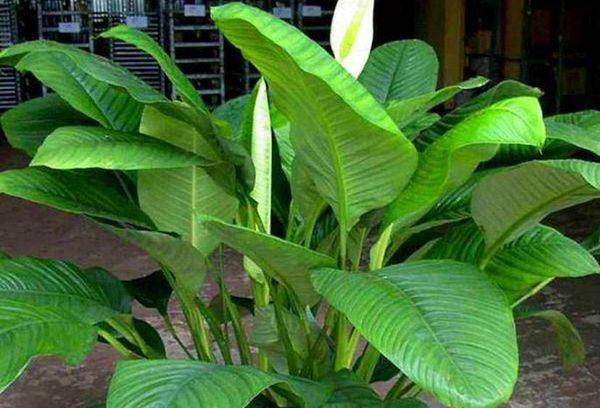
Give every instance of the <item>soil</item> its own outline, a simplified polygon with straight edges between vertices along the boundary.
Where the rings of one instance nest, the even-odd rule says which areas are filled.
[[[519,340],[521,347],[520,378],[509,406],[514,407],[566,408],[599,407],[598,392],[600,385],[600,275],[583,279],[556,281],[535,298],[535,302],[544,307],[560,310],[570,318],[579,331],[587,348],[586,364],[567,373],[561,367],[556,351],[554,336],[545,322],[536,320],[521,321],[518,325]],[[67,259],[85,267],[100,265],[123,279],[139,277],[155,269],[155,265],[142,252],[104,231],[82,217],[70,215],[7,196],[0,196],[0,249],[14,256],[26,255],[47,258]],[[66,368],[59,359],[44,357],[34,359],[23,375],[0,396],[0,408],[58,408],[89,407],[103,400],[118,355],[108,347],[100,344],[81,366]],[[600,207],[597,202],[560,213],[549,222],[572,237],[581,238],[600,221]],[[231,251],[226,251],[226,266],[229,285],[238,293],[247,291],[247,283],[241,270],[239,256]],[[165,334],[159,317],[149,310],[136,306],[134,311],[161,330],[171,356],[182,356],[176,344]],[[20,155],[4,147],[0,147],[0,169],[24,166],[25,159]],[[190,343],[184,332],[182,317],[176,306],[172,304],[171,315],[186,343]],[[207,298],[214,293],[214,286],[208,282],[206,289]]]

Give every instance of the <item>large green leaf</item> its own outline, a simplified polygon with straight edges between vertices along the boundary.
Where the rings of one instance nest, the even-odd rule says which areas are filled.
[[[168,271],[174,275],[176,283],[181,287],[186,289],[190,293],[196,293],[204,281],[206,276],[207,268],[205,256],[187,242],[167,234],[153,231],[143,231],[131,229],[117,228],[103,223],[102,226],[126,241],[139,247],[145,251],[159,264],[168,269]]]
[[[22,302],[65,310],[74,315],[81,321],[92,324],[100,322],[117,314],[130,312],[130,299],[121,282],[103,270],[82,271],[74,265],[63,261],[47,260],[31,258],[12,258],[0,260],[0,298],[5,299],[10,299]]]
[[[332,50],[338,62],[354,77],[358,77],[366,64],[370,54],[373,40],[373,26],[374,0],[339,0],[336,4],[331,25],[330,41]]]
[[[330,257],[284,240],[246,228],[227,224],[218,220],[203,216],[198,216],[198,226],[205,230],[207,234],[211,234],[227,245],[250,258],[254,262],[268,275],[295,292],[304,304],[313,305],[321,298],[315,291],[310,280],[310,270],[317,267],[333,267],[337,262]]]
[[[182,71],[176,65],[160,45],[153,40],[148,34],[125,25],[119,25],[101,33],[99,37],[115,39],[129,43],[151,55],[158,63],[177,91],[183,99],[192,106],[203,111],[207,110],[198,92]]]
[[[417,171],[408,186],[388,208],[385,218],[385,223],[406,226],[413,223],[432,207],[443,194],[463,184],[481,162],[491,159],[495,154],[500,144],[520,144],[541,147],[546,139],[541,109],[536,98],[528,97],[521,97],[503,100],[481,110],[461,122],[432,144],[421,154]]]
[[[0,298],[0,393],[10,385],[23,371],[32,357],[43,355],[55,355],[63,357],[68,364],[74,365],[80,363],[91,351],[96,339],[96,328],[79,320],[77,316],[66,310],[36,305],[26,302]]]
[[[174,408],[187,408],[191,407],[206,408],[219,407],[244,408],[263,391],[274,386],[282,388],[292,400],[293,406],[306,407],[321,407],[332,392],[328,386],[301,378],[268,373],[246,366],[223,366],[191,361],[162,360],[164,361],[132,361],[119,363],[110,385],[107,408],[165,407]]]
[[[517,377],[518,365],[518,354],[514,321],[510,309],[502,292],[484,275],[475,266],[451,261],[425,261],[388,267],[374,272],[351,273],[330,269],[316,269],[312,275],[316,289],[336,308],[341,311],[368,341],[412,380],[436,397],[442,404],[454,407],[472,407],[495,406],[507,401],[510,396]]]
[[[47,137],[43,144],[38,150],[30,165],[35,166],[44,166],[57,169],[101,168],[105,169],[128,170],[153,169],[186,167],[194,165],[210,165],[211,163],[201,157],[154,138],[136,133],[116,131],[98,127],[76,126],[60,127]]]
[[[268,83],[273,103],[291,122],[291,138],[297,155],[307,168],[321,194],[333,208],[344,230],[350,230],[363,213],[388,204],[406,184],[416,165],[416,156],[413,146],[403,137],[385,111],[328,53],[293,27],[265,12],[238,3],[234,3],[212,9],[212,16],[221,31],[257,67]]]
[[[154,103],[167,100],[162,95],[129,72],[105,59],[61,44],[44,41],[36,41],[16,45],[0,53],[0,63],[13,64],[18,70],[31,72],[45,85],[51,88],[75,109],[94,119],[104,126],[119,130],[137,130],[144,103]]]
[[[239,139],[239,136],[242,129],[248,104],[251,102],[251,94],[246,94],[230,100],[216,108],[213,112],[216,117],[228,123],[231,127],[234,139]]]
[[[554,229],[539,225],[529,230],[517,239],[509,243],[496,252],[485,266],[485,270],[488,274],[505,292],[511,302],[515,302],[539,284],[558,277],[581,277],[600,272],[600,267],[592,255],[584,248],[576,242],[564,236]],[[468,223],[454,228],[430,248],[425,257],[439,259],[450,259],[477,264],[484,254],[485,246],[483,236],[474,223]]]
[[[506,99],[526,96],[539,98],[543,93],[538,89],[530,87],[517,81],[508,80],[500,83],[449,113],[444,115],[442,119],[422,133],[415,141],[416,146],[421,150],[464,120],[468,118],[474,113],[498,102]]]
[[[553,116],[546,119],[546,123],[549,138],[561,140],[570,144],[590,151],[600,156],[600,111],[589,110],[580,112]]]
[[[600,164],[576,160],[559,160],[557,161],[532,161],[488,176],[481,181],[474,191],[471,206],[473,218],[482,230],[487,247],[485,259],[489,259],[495,251],[539,222],[550,213],[600,197]]]
[[[32,157],[38,148],[49,134],[59,127],[79,124],[84,125],[93,125],[94,122],[77,111],[56,94],[52,94],[45,97],[37,98],[24,102],[4,113],[0,118],[0,123],[8,141],[12,147],[23,150]]]
[[[439,65],[434,49],[426,43],[420,40],[403,40],[388,43],[377,48],[372,52],[359,81],[381,102],[385,102],[410,98],[433,92],[437,86]]]
[[[39,167],[31,167],[22,169],[5,171],[0,174],[0,193],[6,194],[45,205],[64,211],[76,214],[82,214],[135,225],[146,228],[153,228],[152,221],[136,206],[115,188],[116,180],[112,174],[102,171],[63,171]]]
[[[209,254],[218,244],[216,239],[198,229],[198,225],[194,219],[194,213],[204,213],[228,221],[234,218],[237,208],[237,199],[224,190],[203,168],[196,166],[186,168],[162,170],[143,170],[138,173],[138,194],[141,208],[147,213],[159,229],[166,232],[173,232],[178,234],[204,254]]]

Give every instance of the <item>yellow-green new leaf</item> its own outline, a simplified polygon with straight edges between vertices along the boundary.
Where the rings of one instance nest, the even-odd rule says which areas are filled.
[[[337,309],[341,311],[364,337],[371,344],[413,381],[435,397],[446,406],[476,408],[498,406],[509,399],[517,377],[518,357],[515,327],[511,311],[504,295],[476,266],[452,261],[424,261],[388,267],[374,272],[351,273],[332,269],[316,269],[311,276],[316,289]]]
[[[336,59],[350,74],[356,78],[359,76],[368,60],[373,40],[373,24],[374,0],[338,0],[334,12],[331,27],[330,43]]]
[[[401,191],[417,166],[415,148],[403,136],[384,110],[373,97],[324,50],[294,27],[260,10],[237,3],[212,8],[212,16],[221,31],[259,70],[268,83],[273,103],[291,123],[291,138],[297,156],[308,170],[320,193],[333,208],[343,230],[349,231],[363,213],[386,205]]]

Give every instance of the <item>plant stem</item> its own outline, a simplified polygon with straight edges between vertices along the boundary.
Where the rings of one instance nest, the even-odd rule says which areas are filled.
[[[407,383],[410,380],[402,373],[394,385],[390,390],[386,396],[384,400],[393,400],[397,399],[402,396],[407,388]]]
[[[169,316],[168,317],[168,312],[160,314],[163,319],[164,322],[167,329],[180,347],[190,359],[195,359],[195,357],[191,354],[178,335],[175,328],[172,323]]]
[[[98,335],[102,337],[111,346],[120,354],[127,359],[138,359],[139,357],[135,354],[129,350],[115,337],[107,331],[102,329],[98,329]]]
[[[514,303],[511,306],[513,309],[525,301],[539,292],[546,286],[551,282],[555,279],[554,278],[550,278],[543,281],[539,284],[533,288],[526,294],[520,298]]]
[[[221,333],[220,325],[218,321],[212,312],[207,308],[202,299],[198,298],[195,298],[196,304],[202,315],[203,315],[216,342],[224,362],[229,365],[233,365],[233,363],[230,352],[229,347],[222,332]]]
[[[370,382],[379,359],[380,353],[370,344],[368,344],[365,349],[357,370],[356,369],[356,374],[361,378],[367,383]]]
[[[128,316],[122,315],[118,315],[105,321],[131,343],[138,346],[145,357],[152,359],[162,358],[163,356],[158,353],[149,346],[147,344],[135,327],[132,319]]]

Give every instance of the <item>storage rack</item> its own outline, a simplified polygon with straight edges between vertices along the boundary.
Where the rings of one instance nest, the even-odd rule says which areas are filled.
[[[246,60],[242,58],[241,54],[238,52],[234,55],[233,60],[230,65],[233,67],[232,77],[233,75],[232,86],[233,92],[237,95],[242,95],[251,92],[254,86],[260,77],[258,71]],[[280,1],[272,0],[247,0],[243,2],[271,13],[280,18],[292,24],[296,24],[296,0],[284,0]]]
[[[0,50],[12,45],[17,42],[18,34],[17,27],[16,2],[12,0],[0,0]],[[0,71],[0,111],[6,110],[18,104],[20,100],[20,79],[16,70],[12,68],[2,67]]]
[[[162,0],[94,0],[93,6],[95,27],[95,32],[98,33],[109,27],[124,24],[144,32],[160,44],[164,46],[164,9]],[[165,80],[159,65],[150,55],[130,44],[116,40],[109,40],[100,47],[99,54],[104,54],[111,60],[121,65],[161,92],[165,91]]]
[[[328,50],[330,47],[330,33],[332,20],[336,2],[335,0],[298,0],[297,15],[297,22],[298,28],[302,30],[306,35]]]
[[[224,39],[210,18],[209,13],[210,7],[222,4],[221,0],[169,0],[168,5],[168,24],[169,50],[172,58],[203,97],[208,106],[217,106],[223,103],[225,99],[225,84]],[[175,96],[175,89],[170,92]]]

